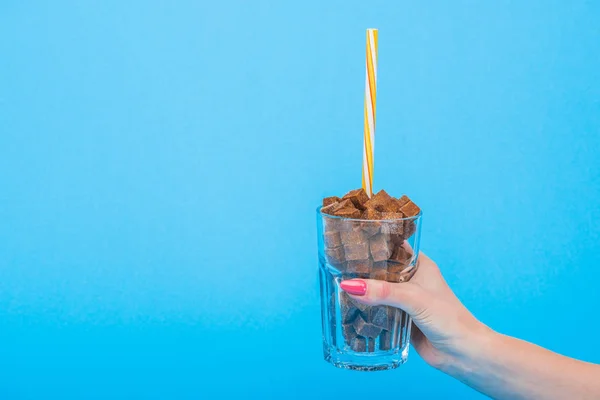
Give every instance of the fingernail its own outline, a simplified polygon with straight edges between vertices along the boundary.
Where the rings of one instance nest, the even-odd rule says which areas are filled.
[[[350,294],[361,296],[365,295],[367,290],[367,284],[363,280],[359,280],[353,279],[355,280],[346,280],[341,282],[340,285],[341,289]]]

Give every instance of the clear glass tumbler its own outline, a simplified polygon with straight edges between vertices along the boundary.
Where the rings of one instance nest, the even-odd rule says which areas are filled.
[[[411,327],[411,318],[401,310],[386,306],[367,306],[354,300],[339,288],[341,280],[357,278],[377,279],[392,282],[403,282],[411,279],[416,270],[420,235],[421,213],[414,217],[389,220],[367,220],[343,218],[321,213],[320,206],[317,210],[318,246],[322,323],[324,359],[335,366],[348,369],[368,371],[392,369],[405,362],[408,356]]]

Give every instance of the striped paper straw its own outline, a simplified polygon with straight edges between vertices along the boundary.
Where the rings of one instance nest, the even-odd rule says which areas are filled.
[[[366,52],[366,76],[365,91],[364,114],[364,135],[363,156],[362,185],[370,198],[373,191],[373,168],[375,127],[376,103],[377,64],[378,29],[367,29]]]

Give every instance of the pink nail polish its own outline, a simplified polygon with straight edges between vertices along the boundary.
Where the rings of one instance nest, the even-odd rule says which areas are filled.
[[[340,285],[341,289],[350,294],[361,296],[365,295],[367,290],[367,283],[362,280],[353,279],[355,280],[346,280],[341,282]]]

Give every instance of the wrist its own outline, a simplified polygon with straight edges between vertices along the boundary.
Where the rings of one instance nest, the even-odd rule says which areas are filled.
[[[439,370],[449,375],[462,380],[462,377],[468,375],[478,368],[479,361],[487,359],[492,356],[489,354],[495,347],[494,343],[498,338],[499,334],[494,331],[482,323],[478,322],[471,327],[467,331],[461,338],[455,341],[443,363],[439,366]]]

